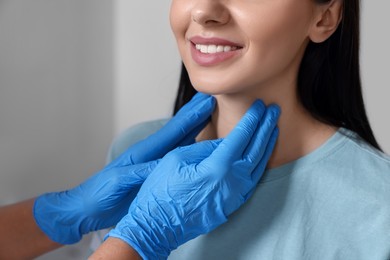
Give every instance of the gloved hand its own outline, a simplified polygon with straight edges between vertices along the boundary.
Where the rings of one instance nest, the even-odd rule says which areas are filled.
[[[198,94],[186,105],[159,131],[142,141],[137,143],[128,149],[124,154],[107,166],[101,171],[73,189],[61,192],[48,193],[38,197],[35,202],[33,212],[37,224],[53,241],[63,244],[70,244],[78,242],[83,234],[115,225],[127,212],[131,203],[148,174],[155,168],[156,162],[150,163],[146,162],[163,157],[166,153],[178,146],[194,142],[194,138],[205,125],[214,108],[215,102],[213,97],[202,94]]]
[[[242,205],[250,197],[262,175],[272,152],[278,135],[278,129],[276,125],[280,112],[278,107],[270,106],[267,110],[261,101],[257,101],[251,107],[232,132],[224,140],[205,141],[184,147],[180,147],[169,153],[161,160],[143,184],[139,192],[130,207],[129,212],[107,236],[120,238],[136,250],[145,259],[166,259],[171,251],[187,241],[201,235],[209,232],[226,221],[228,216]]]
[[[191,101],[181,108],[178,112],[162,129],[130,147],[125,153],[112,163],[112,166],[123,165],[127,165],[146,162],[162,158],[167,153],[177,147],[188,145],[194,143],[195,138],[208,122],[208,120],[214,110],[215,104],[215,100],[212,96],[201,93],[197,93],[192,99]]]

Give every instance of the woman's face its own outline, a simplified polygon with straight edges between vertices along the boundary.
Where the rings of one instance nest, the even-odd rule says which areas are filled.
[[[198,91],[213,94],[229,94],[241,92],[247,90],[251,91],[277,83],[295,80],[302,55],[309,40],[308,36],[313,23],[317,5],[313,0],[172,0],[170,17],[172,29],[176,38],[181,56],[190,76],[191,82]]]

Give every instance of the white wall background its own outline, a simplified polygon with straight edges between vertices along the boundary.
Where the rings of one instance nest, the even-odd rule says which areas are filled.
[[[143,0],[139,1],[117,0],[115,8],[115,89],[115,128],[117,134],[136,122],[170,116],[172,111],[178,83],[181,63],[173,35],[170,30],[169,21],[169,13],[170,1]]]
[[[114,109],[113,102],[113,5],[111,1],[81,0],[0,0],[0,186],[0,205],[31,197],[47,191],[67,189],[79,183],[104,165],[105,155],[113,134],[114,125],[113,114]],[[72,259],[78,250],[69,248],[65,259]],[[62,259],[52,255],[46,259]]]
[[[387,18],[390,5],[390,1],[362,1],[362,14],[361,57],[361,61],[362,79],[366,105],[369,119],[376,137],[383,150],[389,154],[390,150],[390,104],[389,100],[390,96],[390,81],[388,76],[390,75],[390,68],[389,64],[390,58],[390,40],[389,27],[390,23]]]
[[[41,0],[29,1],[11,0],[0,2],[0,155],[1,175],[0,202],[3,203],[26,198],[43,191],[68,187],[77,183],[103,165],[105,153],[113,132],[113,77],[112,10],[111,5],[104,2],[70,0],[66,1],[54,0]]]
[[[118,0],[0,0],[0,205],[35,196],[46,191],[65,189],[76,185],[103,165],[106,151],[112,138],[129,126],[139,122],[170,115],[176,91],[180,61],[169,26],[168,15],[170,1],[144,0],[140,1]],[[387,28],[386,11],[390,6],[388,1],[374,2],[363,1],[362,52],[362,74],[368,112],[376,135],[385,150],[390,153],[390,127],[388,116],[390,109],[388,98],[390,93],[388,81],[390,53],[390,39]],[[81,251],[76,245],[45,256],[39,259],[83,259]]]

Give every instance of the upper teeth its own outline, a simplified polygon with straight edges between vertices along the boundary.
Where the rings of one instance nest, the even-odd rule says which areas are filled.
[[[200,51],[202,53],[208,53],[213,54],[211,53],[227,52],[232,51],[237,49],[237,47],[235,46],[230,46],[214,45],[210,45],[196,44],[196,49]]]

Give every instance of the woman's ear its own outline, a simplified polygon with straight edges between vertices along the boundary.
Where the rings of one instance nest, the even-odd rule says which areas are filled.
[[[339,25],[342,18],[343,4],[344,0],[332,0],[327,4],[322,4],[318,5],[318,14],[314,21],[313,27],[311,28],[309,36],[310,40],[316,43],[320,43],[326,40],[335,32]]]

